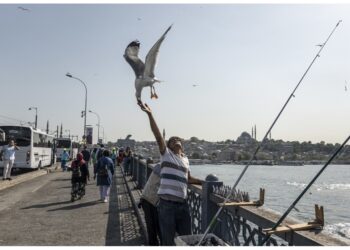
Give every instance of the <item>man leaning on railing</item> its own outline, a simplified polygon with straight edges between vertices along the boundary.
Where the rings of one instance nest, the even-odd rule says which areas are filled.
[[[148,116],[150,123],[151,129],[157,141],[161,155],[160,160],[161,164],[160,179],[160,185],[158,191],[158,195],[160,199],[158,205],[158,212],[161,237],[161,241],[163,246],[175,245],[174,240],[176,231],[180,235],[191,235],[191,219],[188,205],[186,201],[187,195],[187,184],[202,184],[202,181],[190,175],[189,162],[184,153],[181,138],[177,137],[170,137],[166,144],[155,121],[149,106],[139,101],[138,104],[141,108]]]

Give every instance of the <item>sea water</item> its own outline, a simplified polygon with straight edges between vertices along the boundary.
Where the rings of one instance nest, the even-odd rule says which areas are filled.
[[[293,209],[289,216],[304,222],[315,219],[314,205],[317,204],[324,207],[325,221],[325,225],[324,232],[341,237],[345,240],[350,242],[350,214],[349,210],[350,200],[350,165],[329,165],[327,168],[306,193],[296,206],[298,211]],[[248,191],[251,200],[257,200],[259,197],[259,188],[265,188],[265,201],[264,208],[268,208],[283,214],[323,166],[319,165],[289,166],[268,166],[251,165],[236,188],[244,191]],[[191,174],[196,177],[203,179],[209,174],[214,174],[226,185],[233,186],[236,180],[241,173],[244,167],[243,165],[191,165]]]

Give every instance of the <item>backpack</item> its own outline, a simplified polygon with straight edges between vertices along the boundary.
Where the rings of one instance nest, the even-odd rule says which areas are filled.
[[[101,168],[100,166],[98,170],[98,175],[101,176],[108,176],[108,166],[107,164],[103,164]]]
[[[74,163],[72,166],[72,177],[80,177],[82,176],[81,169],[79,163],[75,162]]]

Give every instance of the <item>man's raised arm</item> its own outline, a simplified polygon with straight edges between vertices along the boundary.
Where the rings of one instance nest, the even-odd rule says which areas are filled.
[[[148,115],[150,123],[151,129],[155,137],[158,144],[160,153],[163,155],[166,149],[166,145],[164,140],[156,123],[151,111],[150,107],[146,104],[144,104],[140,101],[139,100],[138,104],[141,108],[141,110],[145,112]]]

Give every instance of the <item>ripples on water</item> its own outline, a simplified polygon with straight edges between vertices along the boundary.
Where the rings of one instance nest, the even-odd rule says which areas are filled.
[[[350,166],[346,165],[330,165],[315,182],[296,206],[299,212],[292,210],[290,216],[302,221],[308,221],[314,219],[314,204],[318,204],[324,206],[326,227],[324,231],[350,240],[350,215],[349,211],[350,197],[349,193],[350,185]],[[293,166],[255,166],[250,166],[238,185],[237,188],[248,192],[252,200],[258,199],[259,192],[259,188],[265,188],[265,203],[264,207],[274,210],[280,213],[284,213],[301,192],[323,166],[317,165]],[[191,165],[191,175],[204,179],[210,173],[218,175],[216,176],[227,185],[233,186],[244,167],[241,165]]]

